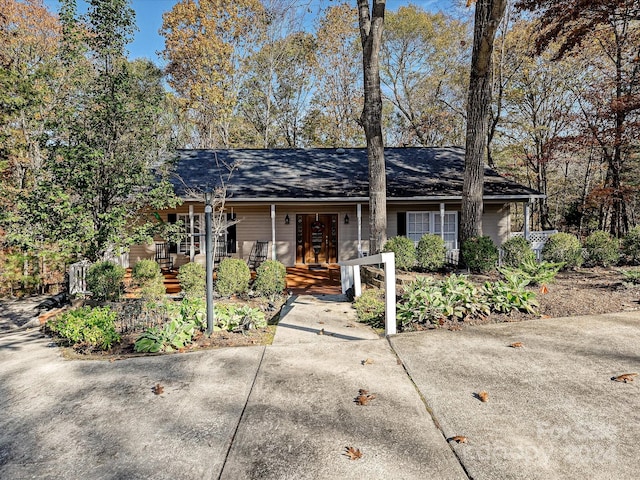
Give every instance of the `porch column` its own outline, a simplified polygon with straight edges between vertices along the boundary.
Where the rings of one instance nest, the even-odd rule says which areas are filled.
[[[276,233],[275,218],[276,208],[275,204],[271,204],[271,215],[272,237],[272,250],[271,254],[272,260],[276,261]]]
[[[194,207],[191,203],[189,206],[189,252],[190,262],[194,262],[195,258],[195,249],[194,226]]]
[[[357,231],[358,239],[357,249],[358,251],[358,257],[362,257],[362,213],[361,204],[357,204],[357,227],[358,233]]]
[[[528,200],[524,205],[524,236],[527,241],[529,241],[530,235],[530,226],[529,228],[530,222],[530,203]]]
[[[440,203],[440,234],[443,241],[444,241],[444,233],[445,213],[445,205],[444,203]]]

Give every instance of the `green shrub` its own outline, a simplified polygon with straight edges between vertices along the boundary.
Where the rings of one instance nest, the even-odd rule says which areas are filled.
[[[166,293],[163,276],[159,264],[153,260],[149,259],[143,259],[136,263],[132,271],[132,278],[134,282],[141,290],[141,296],[144,300],[151,301],[158,301],[164,297]]]
[[[124,268],[114,263],[106,261],[96,263],[90,267],[87,272],[86,279],[87,288],[91,292],[94,299],[101,301],[113,301],[118,300],[123,290],[123,282],[126,270]]]
[[[481,237],[473,237],[463,242],[461,250],[462,258],[464,265],[471,271],[480,273],[490,271],[495,268],[498,258],[498,250],[492,239],[486,235]]]
[[[361,296],[355,299],[354,305],[357,315],[358,321],[365,323],[375,328],[385,328],[385,308],[384,291],[376,288],[372,288],[363,291]]]
[[[238,332],[258,328],[263,328],[267,326],[266,318],[264,313],[258,309],[247,306],[242,306],[230,304],[223,304],[217,303],[215,306],[215,320],[214,331],[218,331],[223,330],[227,331]]]
[[[177,277],[180,284],[181,290],[185,298],[201,298],[205,296],[206,284],[206,274],[204,266],[198,263],[191,262],[181,266]]]
[[[397,269],[406,270],[413,268],[416,262],[416,249],[413,241],[406,237],[402,236],[398,236],[390,239],[385,243],[382,252],[391,252],[395,253],[395,265]]]
[[[532,249],[530,244],[524,237],[516,236],[518,237],[513,237],[503,243],[501,247],[503,252],[502,263],[503,266],[517,268],[526,261],[535,261],[535,253]]]
[[[78,309],[66,312],[58,317],[54,320],[48,323],[48,329],[65,339],[74,345],[86,345],[107,350],[120,341],[120,337],[115,328],[115,322],[117,314],[108,307],[85,307]]]
[[[258,295],[272,297],[281,293],[286,289],[286,267],[280,262],[272,260],[266,260],[256,269],[256,277],[252,287]]]
[[[598,265],[606,267],[617,263],[620,255],[619,250],[619,240],[611,237],[607,232],[601,231],[595,231],[585,239],[584,246],[586,250],[586,261],[588,265],[593,266]]]
[[[218,293],[223,296],[229,296],[244,293],[248,290],[251,277],[250,270],[246,262],[240,259],[224,258],[218,266],[216,288]]]
[[[542,256],[544,260],[554,263],[564,263],[565,268],[579,267],[583,263],[582,248],[580,242],[576,236],[568,233],[560,233],[551,235],[545,244],[542,250]]]
[[[429,234],[424,234],[421,238],[416,249],[416,259],[419,267],[427,271],[435,271],[441,269],[444,265],[446,261],[446,248],[444,240],[439,235]]]
[[[630,229],[626,236],[622,239],[622,251],[624,255],[627,262],[631,264],[636,264],[640,263],[640,225]]]

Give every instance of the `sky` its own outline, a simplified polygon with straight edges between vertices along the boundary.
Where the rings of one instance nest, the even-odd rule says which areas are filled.
[[[159,66],[164,66],[165,62],[160,58],[159,53],[164,47],[164,40],[159,33],[162,23],[162,14],[172,8],[178,0],[132,0],[132,6],[136,13],[136,23],[139,30],[135,34],[134,41],[128,45],[129,59],[146,58],[151,60]],[[389,11],[395,11],[398,7],[412,3],[430,11],[442,11],[454,15],[459,11],[459,1],[453,0],[418,0],[414,1],[398,0],[387,0],[385,8]],[[44,0],[44,4],[53,12],[58,12],[60,2],[56,0]],[[78,9],[81,13],[86,7],[86,2],[79,0]],[[319,4],[318,0],[311,0],[313,4]],[[331,4],[324,0],[323,5]],[[350,0],[355,6],[355,0]]]

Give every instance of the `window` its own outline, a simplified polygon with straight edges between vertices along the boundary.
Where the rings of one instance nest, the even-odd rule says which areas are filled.
[[[190,233],[190,219],[188,214],[186,215],[178,215],[177,220],[183,222],[183,232],[184,236],[178,245],[178,252],[188,255],[190,254],[191,237]],[[201,241],[200,232],[201,234],[200,225],[202,224],[201,219],[201,214],[193,214],[193,238],[195,251],[195,255],[200,253],[200,245]]]
[[[444,239],[447,250],[456,250],[458,247],[457,243],[458,235],[458,221],[457,212],[445,212],[444,217],[443,234],[441,234],[441,222],[440,212],[407,212],[407,236],[417,244],[422,236],[426,233],[441,235]]]

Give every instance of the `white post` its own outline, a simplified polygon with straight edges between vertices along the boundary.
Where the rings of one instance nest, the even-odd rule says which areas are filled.
[[[194,207],[191,203],[189,206],[189,250],[190,262],[194,262],[195,258],[195,247],[194,228],[195,230],[194,223]]]
[[[271,254],[272,260],[276,261],[276,228],[275,224],[276,208],[274,204],[272,204],[271,206],[271,210],[272,242],[272,250]]]
[[[529,241],[530,235],[529,227],[530,221],[530,203],[527,201],[524,205],[524,236],[527,241]]]
[[[396,290],[395,267],[395,254],[392,252],[386,252],[381,254],[384,267],[385,277],[385,336],[396,335]]]

